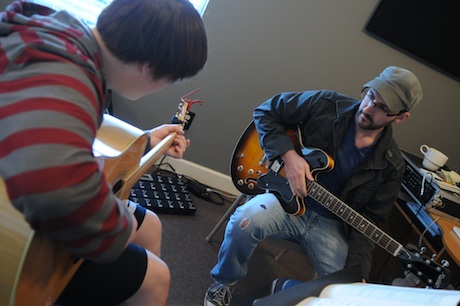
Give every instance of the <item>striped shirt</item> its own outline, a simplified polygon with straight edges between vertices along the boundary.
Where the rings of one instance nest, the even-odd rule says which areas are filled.
[[[34,4],[18,1],[7,7],[5,11],[0,13],[0,176],[4,179],[11,202],[23,214],[33,229],[42,234],[46,239],[62,246],[77,256],[99,262],[106,262],[115,259],[124,249],[132,228],[131,217],[122,202],[115,198],[92,153],[92,145],[104,111],[107,92],[103,75],[101,52],[96,40],[87,26],[66,12],[55,12]]]

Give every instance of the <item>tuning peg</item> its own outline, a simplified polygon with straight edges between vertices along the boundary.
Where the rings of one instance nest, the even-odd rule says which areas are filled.
[[[406,270],[404,272],[406,275],[410,273],[412,273],[412,271],[415,271],[414,266],[412,264],[408,263],[406,266]]]
[[[417,271],[416,276],[418,280],[417,284],[420,281],[423,276],[424,276],[422,271]],[[433,280],[431,278],[427,278],[423,281],[429,286],[427,287],[432,287],[429,285],[433,284]]]
[[[444,259],[441,261],[441,265],[445,268],[449,267],[450,266],[450,262],[448,260]]]
[[[420,254],[424,254],[425,250],[426,252],[426,247],[421,247],[419,252]]]

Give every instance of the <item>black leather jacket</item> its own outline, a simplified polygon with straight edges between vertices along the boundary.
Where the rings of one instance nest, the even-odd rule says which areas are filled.
[[[291,139],[285,132],[285,126],[300,126],[303,144],[308,147],[315,147],[320,148],[335,158],[340,142],[344,137],[350,119],[354,117],[361,101],[343,95],[333,91],[321,90],[322,91],[289,92],[276,95],[259,106],[254,112],[254,121],[259,134],[259,139],[268,159],[272,160],[295,147]],[[390,124],[385,129],[372,154],[352,174],[347,182],[340,198],[346,203],[370,221],[376,224],[386,220],[393,206],[400,188],[404,172],[404,161],[398,148],[392,137],[392,128]],[[363,271],[363,277],[367,279],[371,268],[371,257],[374,246],[373,242],[344,222],[349,238],[349,251],[346,266],[360,264]]]

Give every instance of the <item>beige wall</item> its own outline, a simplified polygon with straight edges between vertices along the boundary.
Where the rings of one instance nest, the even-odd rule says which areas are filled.
[[[171,86],[163,91],[134,102],[115,97],[115,114],[129,122],[145,128],[169,121],[174,112],[181,96],[198,87],[202,90],[191,97],[201,99],[206,103],[191,110],[198,113],[187,135],[192,139],[192,147],[187,151],[185,159],[220,172],[227,174],[233,149],[242,132],[251,119],[252,109],[271,96],[281,91],[296,91],[327,88],[336,90],[358,98],[361,86],[387,66],[396,65],[410,69],[420,78],[424,91],[424,99],[413,111],[409,121],[395,127],[395,137],[401,148],[419,154],[418,148],[422,144],[433,146],[446,153],[450,158],[448,165],[452,167],[460,167],[460,147],[456,133],[460,130],[460,124],[457,117],[460,113],[460,83],[390,47],[364,33],[363,29],[378,0],[224,0],[211,0],[203,18],[209,35],[209,60],[204,70],[194,78]]]
[[[227,174],[229,161],[235,144],[251,118],[252,109],[271,96],[281,91],[296,91],[325,88],[332,89],[357,97],[363,84],[389,65],[397,65],[410,69],[420,78],[424,91],[424,100],[413,111],[410,120],[395,127],[395,137],[401,148],[420,155],[418,148],[422,144],[433,146],[450,156],[449,167],[460,167],[460,147],[456,133],[460,131],[460,122],[457,117],[460,113],[460,83],[367,35],[363,29],[379,0],[285,0],[211,0],[204,17],[209,35],[209,60],[205,69],[195,78],[172,86],[166,90],[135,102],[116,100],[116,113],[127,120],[144,127],[168,121],[182,95],[198,87],[202,90],[193,97],[205,100],[204,106],[192,108],[197,114],[188,134],[192,139],[192,147],[188,150],[185,158],[190,161]]]

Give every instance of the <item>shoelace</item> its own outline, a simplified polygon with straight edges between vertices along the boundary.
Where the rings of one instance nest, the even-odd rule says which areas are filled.
[[[216,290],[211,291],[213,296],[213,301],[216,301],[223,302],[219,305],[229,305],[232,295],[230,288],[226,287],[228,286],[221,285],[217,285],[215,289]]]

